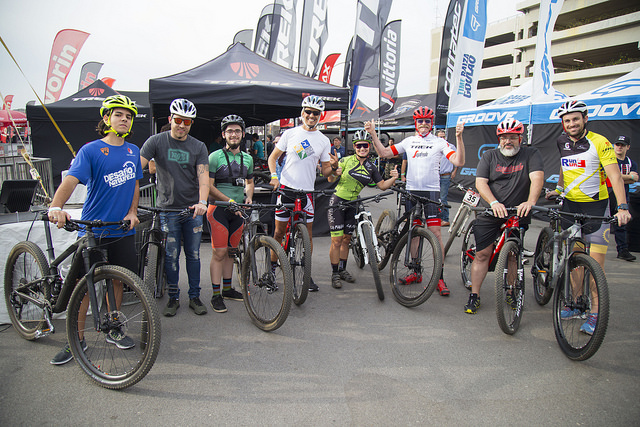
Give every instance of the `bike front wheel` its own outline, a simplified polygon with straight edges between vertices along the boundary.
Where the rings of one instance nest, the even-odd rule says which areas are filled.
[[[473,261],[475,258],[476,249],[474,231],[475,220],[470,223],[470,224],[463,238],[460,259],[460,263],[462,283],[466,289],[471,290],[472,285],[471,276],[471,269]]]
[[[591,257],[583,253],[575,253],[568,260],[569,264],[570,278],[565,278],[563,273],[554,294],[553,317],[555,335],[560,347],[567,357],[573,360],[582,361],[592,357],[597,351],[603,342],[608,325],[609,311],[609,297],[607,281],[604,272],[599,264]]]
[[[86,276],[82,278],[74,290],[69,302],[66,322],[68,342],[72,353],[82,369],[93,381],[108,389],[123,389],[131,386],[143,379],[153,366],[159,350],[161,338],[161,327],[158,309],[151,292],[134,273],[125,268],[111,265],[102,265],[95,270],[93,279],[98,303],[99,326],[95,327],[88,296]],[[119,308],[109,308],[107,292],[114,292]],[[122,296],[118,295],[122,285]]]
[[[378,297],[380,301],[384,301],[384,293],[377,261],[376,249],[373,243],[373,231],[370,223],[364,223],[362,226],[362,232],[365,242],[368,254],[369,264],[371,268]]]
[[[30,298],[44,302],[51,294],[50,286],[45,278],[49,269],[48,263],[42,250],[33,242],[23,241],[15,245],[11,250],[6,262],[4,288],[5,300],[8,313],[12,323],[19,335],[28,340],[35,340],[38,336],[38,331],[42,331],[43,327],[48,327],[45,323],[45,313],[44,309],[35,304]],[[27,297],[20,296],[19,293]]]
[[[287,318],[291,307],[293,288],[293,276],[288,259],[281,245],[273,238],[266,236],[256,236],[253,252],[249,251],[246,255],[242,264],[241,283],[244,304],[252,321],[258,328],[267,332],[276,330],[283,325]],[[277,267],[272,270],[271,254],[272,250],[277,256]]]
[[[497,263],[495,269],[495,280],[496,312],[498,323],[502,331],[506,334],[512,335],[518,330],[524,307],[525,289],[520,247],[516,241],[507,241],[499,253]]]
[[[533,286],[534,295],[536,302],[540,305],[546,305],[551,298],[553,291],[550,285],[550,281],[552,276],[553,248],[549,243],[553,238],[553,232],[550,227],[544,227],[539,234],[536,245],[534,259],[534,263],[532,268]]]
[[[381,271],[385,268],[388,261],[392,254],[391,241],[394,236],[393,230],[396,222],[396,215],[394,211],[388,209],[383,211],[378,220],[375,227],[375,231],[381,252],[381,260],[378,266],[379,271]]]
[[[390,282],[393,294],[398,302],[407,307],[415,307],[425,302],[431,295],[435,289],[442,272],[442,249],[436,236],[427,229],[415,227],[412,231],[412,241],[408,242],[408,233],[401,238],[395,248],[391,259],[390,270]],[[406,252],[410,251],[409,262],[406,262]]]
[[[311,243],[309,233],[306,225],[302,223],[297,223],[294,229],[293,242],[292,241],[293,257],[290,253],[290,262],[292,269],[294,282],[293,289],[293,302],[297,305],[302,305],[307,299],[311,277]]]

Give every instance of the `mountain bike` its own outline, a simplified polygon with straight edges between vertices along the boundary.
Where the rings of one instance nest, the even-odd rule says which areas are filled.
[[[284,324],[290,311],[293,292],[293,275],[288,258],[283,248],[274,238],[267,236],[263,225],[260,219],[260,210],[277,208],[281,205],[261,204],[247,204],[216,201],[215,205],[241,214],[245,222],[240,244],[238,248],[229,248],[229,256],[233,258],[242,291],[244,305],[253,323],[260,329],[266,331],[274,331]],[[277,266],[272,268],[272,253],[276,256]]]
[[[55,332],[51,315],[67,311],[67,337],[71,352],[85,374],[100,385],[110,389],[124,389],[137,383],[147,374],[155,362],[160,347],[161,331],[159,314],[151,292],[134,272],[119,266],[108,265],[97,245],[93,228],[117,225],[128,228],[129,221],[112,222],[73,220],[67,221],[64,228],[69,231],[85,230],[86,234],[68,247],[56,258],[46,211],[39,215],[44,224],[49,262],[38,245],[29,241],[18,242],[10,251],[5,268],[5,300],[10,318],[17,332],[26,340],[35,340]],[[122,349],[107,341],[112,334],[127,335],[135,342],[134,348]],[[113,282],[121,282],[124,290],[121,304],[118,308]],[[60,264],[72,255],[71,267],[65,278],[61,277]],[[89,311],[84,297],[89,296]],[[83,266],[86,273],[83,277],[80,272]]]
[[[139,206],[139,209],[153,212],[151,227],[142,231],[142,240],[138,262],[138,275],[142,279],[144,284],[153,294],[157,298],[162,298],[166,289],[167,283],[165,269],[166,241],[168,233],[162,229],[161,222],[161,214],[167,212],[180,212],[181,216],[192,215],[193,211],[187,208],[185,209],[161,208],[148,206]]]
[[[365,210],[365,202],[372,200],[377,203],[384,199],[386,195],[394,194],[391,190],[376,195],[363,198],[359,198],[352,201],[343,201],[339,203],[338,208],[345,209],[355,207],[356,211],[355,218],[357,224],[350,242],[350,247],[356,263],[359,268],[363,268],[367,263],[371,267],[377,294],[380,301],[384,300],[384,292],[382,286],[378,264],[381,260],[379,251],[377,237],[373,231],[374,230],[371,213]]]
[[[482,197],[471,187],[466,188],[459,184],[454,183],[454,187],[465,193],[461,204],[450,226],[448,239],[444,246],[444,256],[446,257],[447,253],[456,237],[464,236],[467,232],[468,228],[467,222],[471,215],[471,207],[477,207]]]
[[[307,225],[303,202],[309,193],[329,195],[336,191],[334,190],[316,190],[308,191],[288,188],[284,189],[281,188],[276,190],[278,194],[295,199],[292,208],[290,204],[282,204],[283,208],[289,210],[291,214],[287,223],[283,246],[285,253],[287,253],[293,274],[293,302],[297,305],[301,305],[305,302],[308,295],[309,287],[311,280],[311,241],[308,230]]]
[[[377,236],[380,246],[384,248],[384,254],[378,266],[385,265],[390,259],[390,283],[394,297],[401,304],[407,307],[414,307],[423,303],[429,298],[435,289],[442,272],[442,249],[440,243],[435,235],[423,225],[422,220],[425,204],[430,203],[445,206],[440,202],[434,201],[424,197],[418,196],[398,187],[391,187],[393,191],[400,193],[415,204],[413,208],[405,212],[392,226],[385,229],[380,228]]]
[[[525,231],[520,225],[520,217],[516,216],[517,208],[507,208],[508,217],[501,227],[501,234],[495,242],[490,258],[488,271],[495,271],[495,284],[496,314],[499,326],[504,333],[511,335],[518,330],[524,308],[525,292],[523,257],[523,244]],[[467,289],[471,290],[471,266],[475,258],[476,250],[474,233],[475,220],[470,223],[462,244],[461,261],[461,274],[463,283]],[[482,215],[494,216],[491,208],[475,207],[469,207],[470,212],[475,211]]]
[[[603,217],[563,212],[556,208],[534,206],[533,209],[547,214],[550,219],[550,226],[542,229],[538,238],[531,272],[533,277],[535,298],[539,305],[545,305],[553,295],[553,321],[556,340],[567,357],[577,361],[586,360],[595,354],[603,342],[608,325],[609,311],[609,299],[608,286],[605,274],[599,263],[589,256],[589,246],[583,236],[582,229],[587,221],[601,221],[608,222],[617,221],[616,217]],[[583,328],[590,315],[596,314],[591,310],[597,302],[598,309],[595,327],[591,334]],[[572,218],[573,224],[565,230],[561,229],[561,217]]]

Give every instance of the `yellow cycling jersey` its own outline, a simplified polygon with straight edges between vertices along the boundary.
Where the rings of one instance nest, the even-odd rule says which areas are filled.
[[[601,135],[589,131],[586,135],[574,143],[568,135],[564,134],[559,137],[557,142],[560,153],[565,192],[568,200],[579,202],[591,202],[608,198],[608,192],[606,184],[606,178],[604,167],[610,164],[617,164],[616,156],[613,147],[609,141]]]

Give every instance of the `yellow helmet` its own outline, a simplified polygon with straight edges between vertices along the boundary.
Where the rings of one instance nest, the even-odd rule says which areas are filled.
[[[122,95],[113,95],[106,98],[103,102],[101,107],[100,112],[101,117],[107,114],[109,114],[112,109],[117,108],[122,108],[131,111],[134,117],[138,114],[138,109],[134,101],[126,96]]]

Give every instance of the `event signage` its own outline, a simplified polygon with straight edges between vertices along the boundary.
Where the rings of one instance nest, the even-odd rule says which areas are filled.
[[[538,27],[533,75],[532,103],[548,101],[554,99],[554,92],[552,87],[554,78],[554,71],[551,53],[551,42],[554,26],[563,4],[564,0],[541,0],[540,7]]]
[[[256,30],[256,36],[254,44],[254,52],[261,56],[266,58],[268,56],[271,36],[273,14],[274,4],[269,4],[263,8],[260,18],[259,18]]]
[[[311,77],[318,75],[319,71],[322,73],[322,69],[318,69],[322,53],[322,49],[328,37],[327,18],[327,6],[328,0],[304,0],[298,66],[298,72],[304,75]]]
[[[14,95],[6,95],[8,96],[4,97],[2,110],[11,110],[11,107]]]
[[[397,97],[397,87],[400,71],[401,22],[402,20],[396,20],[387,24],[383,31],[381,42],[381,59],[379,85],[379,114],[383,115],[393,111]]]
[[[82,31],[70,29],[66,29],[58,32],[54,40],[51,53],[50,58],[45,91],[45,103],[55,102],[59,99],[68,75],[84,43],[90,34]]]
[[[87,87],[96,81],[98,75],[104,63],[96,62],[88,62],[83,65],[81,70],[79,82],[78,91],[79,91]]]
[[[373,87],[379,87],[380,43],[381,35],[390,11],[392,0],[358,0],[355,34],[352,40],[352,54],[350,66],[350,78],[349,84],[352,89],[352,106],[357,96],[357,90],[358,86]]]
[[[274,3],[272,25],[268,58],[272,61],[287,68],[292,69],[295,54],[296,38],[296,10],[297,0],[275,0]]]
[[[331,75],[333,69],[338,58],[341,54],[335,53],[327,56],[321,68],[320,73],[317,79],[326,83],[330,83]]]

